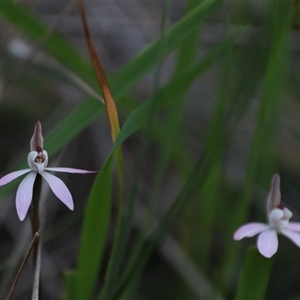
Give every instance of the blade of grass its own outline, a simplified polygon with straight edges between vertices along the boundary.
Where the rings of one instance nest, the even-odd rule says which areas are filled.
[[[76,294],[78,299],[86,299],[90,298],[97,276],[104,250],[110,217],[111,200],[112,178],[112,174],[114,157],[112,152],[102,167],[93,185],[84,214],[84,219],[81,236],[80,245],[78,264],[77,290]]]
[[[92,40],[89,30],[87,22],[86,17],[84,6],[82,0],[77,0],[79,11],[83,25],[85,37],[87,44],[90,57],[94,70],[96,74],[96,77],[101,88],[103,94],[107,115],[109,121],[111,132],[113,142],[115,141],[116,137],[120,130],[119,126],[119,122],[117,110],[109,85],[105,71],[103,67]]]
[[[115,75],[112,77],[111,84],[113,93],[116,99],[125,93],[155,66],[159,59],[156,54],[159,47],[158,39],[156,39],[137,55]],[[90,82],[92,86],[96,85],[92,68],[88,62],[62,36],[54,32],[44,41],[44,46],[46,50],[62,63],[68,67],[77,74],[82,77],[84,81]],[[165,49],[164,54],[167,55],[178,46],[185,41],[186,38],[194,29],[199,27],[199,22],[203,22],[219,7],[223,0],[207,1],[202,1],[200,5],[170,28],[166,33],[166,38],[168,42]],[[32,39],[41,39],[47,32],[47,27],[28,9],[22,5],[16,4],[11,1],[6,2],[0,1],[0,13],[9,21],[21,30]]]
[[[265,299],[265,294],[269,281],[273,263],[275,258],[266,258],[261,255],[257,250],[257,248],[252,248],[248,250],[248,251],[245,263],[236,297],[235,300],[240,300]]]
[[[284,79],[283,75],[286,67],[287,41],[290,26],[292,11],[290,4],[286,2],[277,2],[271,4],[273,15],[273,39],[271,49],[262,97],[256,123],[256,127],[254,135],[250,154],[247,166],[247,171],[245,185],[242,198],[239,204],[239,208],[228,223],[227,242],[223,266],[221,267],[222,273],[222,277],[219,281],[224,283],[223,288],[231,286],[234,275],[235,265],[241,246],[233,243],[232,234],[236,228],[242,224],[246,218],[248,206],[250,202],[255,179],[258,171],[263,172],[270,178],[274,167],[266,157],[273,157],[274,136],[279,113],[280,101],[279,97]]]
[[[218,205],[219,198],[217,197],[220,177],[220,172],[222,165],[222,155],[224,152],[225,145],[229,142],[227,138],[228,136],[225,130],[228,126],[228,122],[225,122],[224,116],[227,109],[228,102],[226,100],[231,97],[228,88],[231,68],[232,64],[232,45],[228,43],[225,51],[224,62],[219,94],[215,110],[208,133],[206,147],[210,161],[210,168],[207,173],[206,180],[202,183],[203,187],[200,196],[202,200],[200,206],[202,215],[197,226],[198,230],[193,233],[200,236],[201,236],[201,248],[198,243],[196,246],[198,248],[195,250],[201,252],[196,256],[200,258],[202,269],[208,272],[209,268],[209,255],[211,248],[211,242],[213,231],[214,222]]]
[[[190,67],[193,63],[197,53],[199,45],[199,34],[202,23],[199,23],[199,27],[194,29],[187,37],[185,41],[185,43],[180,44],[176,65],[176,70],[177,72],[181,72],[188,67]],[[191,0],[188,0],[187,7],[187,13],[189,13],[199,5],[202,3]]]
[[[100,295],[100,299],[111,299],[111,296],[118,281],[120,269],[125,257],[125,253],[128,245],[133,218],[134,208],[138,190],[142,176],[145,160],[147,150],[150,142],[154,120],[157,109],[157,96],[163,63],[164,51],[166,43],[165,35],[166,33],[166,23],[170,10],[170,1],[165,1],[162,9],[161,24],[161,33],[159,39],[159,46],[157,56],[159,59],[159,63],[155,71],[154,76],[153,90],[154,90],[152,99],[149,102],[149,108],[146,115],[146,122],[142,140],[142,144],[139,156],[137,159],[137,170],[134,179],[134,181],[124,218],[119,225],[120,225],[120,230],[118,238],[114,242],[113,248],[105,278],[105,284]]]
[[[106,111],[110,126],[112,139],[114,143],[120,130],[117,109],[110,89],[106,75],[96,50],[92,41],[87,22],[83,2],[80,0],[77,1],[82,22],[86,40],[90,56],[96,75],[97,79],[102,91],[105,103]],[[122,222],[123,222],[124,206],[124,190],[123,167],[123,162],[121,149],[119,146],[116,151],[116,156],[118,168],[119,188],[119,202],[118,215],[115,235],[114,244],[117,244],[120,239]],[[86,287],[79,290],[79,295],[82,299],[86,298],[90,298],[92,290],[93,284],[87,285],[86,279],[85,272],[81,272],[82,276],[78,277],[79,281],[84,279],[85,285],[79,283],[79,287]],[[101,249],[100,255],[98,255],[98,261],[101,256],[101,252],[103,252],[104,244],[102,242],[103,246]],[[105,200],[110,204],[110,197]],[[108,224],[104,228],[105,232],[106,232]],[[90,259],[89,255],[87,255],[86,258]],[[95,278],[94,273],[90,274]],[[110,211],[107,211],[108,216]],[[85,288],[90,286],[90,289]],[[107,222],[110,220],[106,218]],[[95,265],[97,268],[98,264]]]
[[[63,299],[76,299],[77,295],[78,286],[77,283],[77,276],[78,276],[77,272],[71,271],[66,271],[68,272],[64,272],[64,276],[63,278],[65,290],[64,293],[65,294]]]

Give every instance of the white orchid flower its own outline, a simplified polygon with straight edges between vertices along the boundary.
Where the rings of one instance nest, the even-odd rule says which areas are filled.
[[[280,204],[281,197],[280,186],[280,176],[276,173],[273,177],[270,193],[267,200],[268,224],[260,223],[249,223],[242,226],[234,233],[234,240],[239,240],[248,237],[252,237],[258,234],[257,245],[259,252],[264,256],[268,258],[272,257],[278,251],[278,234],[282,234],[288,238],[300,248],[300,223],[296,222],[289,222],[289,220],[293,215],[291,211]]]
[[[74,205],[71,193],[70,192],[62,180],[47,171],[73,173],[86,174],[91,173],[95,173],[97,172],[71,168],[59,167],[51,168],[47,167],[48,163],[48,154],[43,148],[42,124],[37,120],[32,138],[30,142],[31,152],[29,152],[27,160],[28,162],[29,168],[13,172],[3,176],[0,180],[0,186],[5,185],[17,178],[27,173],[26,177],[22,180],[17,190],[16,199],[16,209],[19,218],[22,222],[25,218],[32,200],[34,184],[37,174],[40,174],[48,183],[53,192],[70,210],[74,210]]]

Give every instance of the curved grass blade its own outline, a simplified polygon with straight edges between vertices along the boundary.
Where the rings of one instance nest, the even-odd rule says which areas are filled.
[[[96,75],[97,79],[102,91],[105,103],[106,111],[111,131],[112,140],[114,142],[120,130],[117,110],[108,82],[105,72],[91,38],[86,18],[84,7],[82,0],[77,1],[82,22],[89,53]],[[83,299],[86,298],[90,298],[93,286],[93,280],[87,280],[86,273],[91,275],[95,282],[97,267],[99,264],[99,259],[101,259],[105,243],[103,238],[106,234],[109,222],[110,211],[109,209],[111,201],[110,195],[102,200],[98,197],[97,201],[102,201],[105,209],[101,212],[107,215],[103,218],[105,222],[99,231],[101,232],[101,237],[100,242],[96,237],[96,242],[93,238],[88,240],[93,243],[90,245],[83,240],[83,249],[88,248],[99,249],[100,253],[95,253],[96,262],[93,266],[93,270],[83,270],[91,260],[89,252],[84,253],[80,257],[86,260],[80,264],[79,270],[80,270],[78,278],[79,292],[79,297]],[[119,146],[116,150],[116,156],[118,168],[119,186],[119,208],[116,232],[115,235],[115,242],[119,239],[124,211],[123,210],[124,187],[123,170],[123,162],[121,149]],[[96,204],[94,198],[92,198],[93,204],[88,203],[89,209]],[[111,188],[111,184],[112,178],[105,178],[110,183],[107,189]],[[111,174],[104,174],[112,177],[112,163],[109,169]],[[98,187],[101,188],[101,182],[97,182]],[[92,209],[92,212],[97,214],[97,210]],[[90,232],[91,227],[84,231],[86,232]],[[90,220],[95,220],[95,218],[87,218]],[[90,217],[91,210],[87,213]],[[83,223],[88,227],[89,223]]]
[[[89,53],[97,79],[102,91],[105,103],[106,110],[110,126],[112,138],[114,142],[118,133],[120,129],[119,126],[119,122],[117,110],[108,82],[105,72],[92,40],[89,30],[86,18],[84,7],[82,0],[77,0],[77,1],[82,22]]]

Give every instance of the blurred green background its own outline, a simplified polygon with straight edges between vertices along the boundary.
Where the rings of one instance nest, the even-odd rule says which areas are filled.
[[[85,5],[87,18],[94,43],[108,76],[118,109],[121,126],[127,124],[123,131],[126,140],[123,144],[125,189],[125,207],[133,203],[130,237],[125,243],[114,291],[116,299],[234,299],[248,246],[255,245],[255,238],[234,243],[232,236],[235,229],[248,221],[266,222],[265,202],[273,173],[280,172],[282,201],[294,214],[293,221],[300,221],[300,136],[299,67],[300,35],[293,1],[183,1],[87,1]],[[0,1],[0,176],[24,166],[35,121],[41,120],[51,165],[96,170],[100,170],[112,147],[108,122],[99,98],[99,90],[91,65],[76,1]],[[44,185],[42,218],[44,227],[42,262],[41,299],[72,299],[72,286],[63,274],[77,269],[83,221],[88,218],[84,213],[95,177],[59,174],[72,192],[76,211],[69,212]],[[4,298],[30,241],[30,225],[27,219],[22,223],[18,220],[14,205],[16,183],[0,189],[0,299]],[[288,240],[281,237],[265,299],[300,299],[298,280],[300,271],[296,263],[300,258],[300,250]],[[95,284],[90,297],[96,300],[104,283],[105,272],[112,248],[118,208],[118,186],[115,173],[112,189],[112,207],[102,266],[96,273]],[[29,262],[14,295],[14,299],[29,299],[31,291],[32,267]],[[144,232],[159,224],[155,242]],[[140,242],[148,250],[133,256]],[[142,268],[125,274],[129,263]],[[96,240],[99,228],[95,227],[91,237]]]

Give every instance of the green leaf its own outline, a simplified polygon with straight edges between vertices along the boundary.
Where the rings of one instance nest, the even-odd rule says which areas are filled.
[[[90,299],[91,295],[104,251],[109,223],[110,218],[112,179],[112,174],[114,157],[112,153],[102,167],[93,185],[85,211],[80,245],[78,275],[78,290],[77,299]]]
[[[76,299],[77,285],[77,273],[73,271],[67,271],[65,272],[64,273],[63,279],[64,281],[65,291],[65,295],[64,299]]]
[[[247,165],[247,174],[242,197],[239,203],[239,208],[237,211],[227,223],[228,228],[226,232],[228,241],[226,246],[221,275],[220,283],[224,284],[223,288],[230,286],[232,283],[235,265],[241,246],[235,245],[232,239],[232,234],[236,228],[244,222],[247,216],[248,209],[251,199],[256,177],[264,174],[267,179],[266,185],[268,184],[272,174],[274,167],[272,159],[274,156],[276,126],[279,120],[281,99],[280,94],[282,90],[285,77],[288,42],[292,12],[292,6],[287,2],[270,2],[270,6],[273,18],[271,24],[272,28],[272,41],[271,50],[267,67],[263,91],[256,122],[256,126]]]
[[[36,40],[43,39],[44,48],[57,59],[76,73],[83,78],[91,80],[94,86],[96,84],[95,77],[91,66],[63,37],[58,34],[53,32],[49,33],[47,28],[32,12],[22,5],[9,2],[0,1],[0,12],[4,17],[30,37]],[[133,59],[116,74],[112,78],[110,82],[115,99],[117,99],[131,88],[156,65],[160,58],[159,54],[159,37],[151,43]],[[165,56],[182,43],[189,34],[199,27],[199,24],[205,20],[224,0],[207,1],[202,2],[198,7],[170,28],[166,33],[166,38],[167,42],[163,55]],[[91,114],[93,110],[91,107]]]
[[[236,297],[236,300],[242,300],[265,299],[265,294],[268,284],[271,272],[274,259],[272,258],[266,258],[260,254],[256,248],[252,248],[248,251],[241,279]]]

